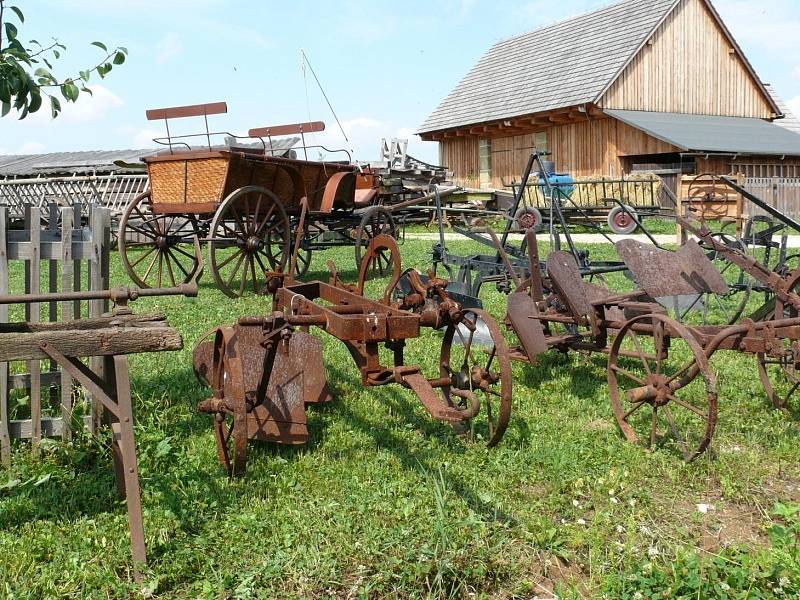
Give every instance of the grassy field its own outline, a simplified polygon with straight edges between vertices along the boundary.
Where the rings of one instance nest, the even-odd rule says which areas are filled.
[[[513,420],[501,445],[493,450],[459,440],[447,426],[432,421],[411,392],[396,386],[365,390],[343,345],[323,336],[328,378],[337,402],[307,411],[312,441],[300,449],[251,444],[247,476],[230,483],[217,463],[209,416],[197,414],[194,406],[209,393],[196,382],[191,367],[191,348],[207,329],[242,315],[269,312],[269,299],[251,297],[232,302],[214,289],[207,276],[198,300],[168,298],[137,301],[135,311],[163,310],[185,338],[183,352],[131,358],[149,565],[144,585],[132,583],[126,507],[115,495],[107,441],[47,442],[42,459],[32,462],[26,444],[17,445],[11,470],[0,470],[0,597],[17,598],[329,598],[617,598],[797,598],[800,591],[800,448],[796,416],[771,411],[758,380],[754,358],[721,352],[711,361],[720,382],[720,419],[712,451],[688,465],[670,448],[649,452],[625,442],[615,426],[608,399],[605,356],[547,355],[538,366],[514,365]],[[441,334],[429,331],[408,346],[406,360],[430,367],[437,363]],[[333,259],[348,279],[355,280],[351,248],[316,255],[308,277],[327,279],[323,261]],[[408,242],[403,247],[405,266],[428,268],[430,242]],[[498,319],[504,316],[504,296],[486,288],[484,304]],[[114,283],[125,281],[116,255],[112,256]],[[611,246],[591,249],[596,259],[613,255]],[[630,284],[620,275],[611,281],[619,290]],[[452,251],[467,251],[468,245],[453,243]],[[24,414],[24,397],[16,413]]]

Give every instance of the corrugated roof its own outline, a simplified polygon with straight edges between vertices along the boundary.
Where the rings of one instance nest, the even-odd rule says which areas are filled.
[[[661,140],[671,144],[685,151],[732,153],[755,155],[785,155],[800,156],[800,135],[778,125],[756,118],[725,117],[689,114],[631,111],[605,109],[606,114]]]
[[[773,86],[767,84],[766,87],[768,91],[784,116],[784,118],[774,120],[775,124],[794,132],[800,134],[800,121],[797,117],[791,110],[788,105],[783,99],[775,90]]]
[[[499,42],[487,52],[419,128],[419,134],[594,102],[606,87],[612,82],[679,0],[627,0]]]
[[[0,177],[12,177],[63,174],[102,174],[116,172],[128,172],[144,170],[145,166],[140,159],[164,151],[162,149],[62,152],[30,155],[0,155]],[[288,137],[273,140],[274,151],[282,153],[289,150],[298,143],[300,137]],[[260,142],[255,144],[237,144],[241,146],[262,147]]]

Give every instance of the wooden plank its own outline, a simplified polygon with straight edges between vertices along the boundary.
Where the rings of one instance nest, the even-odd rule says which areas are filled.
[[[0,323],[0,333],[33,333],[63,331],[73,331],[99,329],[117,326],[133,326],[162,327],[166,326],[166,316],[162,311],[142,314],[114,315],[108,315],[93,319],[85,319],[50,323],[46,322],[38,323]]]
[[[40,372],[41,364],[39,359],[44,357],[31,357],[28,368],[31,376],[30,399],[32,430],[32,454],[38,458],[41,439],[41,385]],[[30,242],[33,250],[31,260],[27,262],[29,279],[27,287],[30,293],[39,293],[41,289],[40,257],[38,252],[41,229],[41,210],[37,207],[31,207],[27,212],[27,228],[30,234]],[[40,303],[30,303],[28,320],[34,323],[40,321]],[[9,352],[17,349],[12,343],[8,348]]]
[[[88,267],[88,289],[92,291],[103,289],[102,266],[103,262],[102,253],[103,225],[99,211],[90,207],[90,227],[92,247],[92,254]],[[103,415],[103,406],[99,399],[94,398],[89,393],[93,418],[91,431],[95,434],[99,431]],[[104,304],[102,300],[89,300],[88,305],[89,318],[97,318],[102,315]],[[90,362],[91,369],[102,378],[103,374],[103,360],[97,357],[91,357]],[[74,356],[88,356],[90,355],[78,354]]]
[[[61,281],[63,291],[73,291],[74,276],[72,248],[72,234],[74,213],[71,208],[66,207],[61,209],[62,227]],[[63,422],[62,437],[65,441],[71,439],[72,435],[71,427],[72,419],[72,376],[64,370],[61,375],[61,396],[60,411]],[[62,322],[73,321],[73,303],[65,300],[62,304]]]
[[[0,462],[6,467],[10,467],[11,457],[10,438],[8,416],[8,400],[9,396],[8,363],[3,361],[0,365]],[[7,294],[9,290],[9,269],[6,242],[6,233],[8,226],[8,208],[0,205],[0,294]],[[0,322],[4,323],[8,322],[8,305],[0,305]]]
[[[66,330],[29,333],[0,333],[0,361],[27,360],[32,363],[49,357],[43,351],[41,345],[47,343],[68,357],[99,357],[120,354],[128,354],[177,350],[183,349],[182,339],[177,330],[169,327],[110,327],[101,329],[79,330],[74,331]]]
[[[273,137],[297,134],[303,134],[308,133],[321,132],[325,130],[325,123],[320,121],[298,123],[249,129],[248,133],[248,137]]]
[[[225,102],[217,102],[213,103],[208,103],[146,110],[146,118],[149,120],[159,120],[221,114],[227,113],[227,106]]]

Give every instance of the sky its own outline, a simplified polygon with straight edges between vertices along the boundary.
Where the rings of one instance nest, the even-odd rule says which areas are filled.
[[[313,141],[332,148],[351,149],[358,160],[376,160],[380,138],[408,138],[410,154],[435,163],[438,145],[421,141],[413,132],[494,42],[608,4],[608,0],[403,0],[325,0],[15,0],[27,17],[19,37],[42,41],[56,37],[69,48],[55,67],[56,74],[71,75],[100,59],[100,51],[89,43],[96,40],[129,48],[129,60],[103,80],[92,80],[93,96],[83,96],[53,121],[45,109],[22,121],[7,117],[0,119],[0,155],[74,150],[152,148],[152,138],[163,135],[163,123],[146,121],[145,109],[226,100],[229,114],[209,118],[211,130],[244,133],[248,128],[311,120],[324,120],[328,128]],[[762,79],[769,84],[800,114],[800,0],[713,0],[717,8]],[[347,142],[310,71],[302,68],[301,49],[305,52],[347,135]],[[202,121],[186,119],[174,123],[173,133],[193,133],[203,129]]]

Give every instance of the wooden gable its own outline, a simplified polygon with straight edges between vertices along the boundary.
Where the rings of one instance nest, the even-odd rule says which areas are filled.
[[[727,31],[717,15],[705,0],[681,0],[603,95],[598,103],[603,108],[763,118],[774,118],[776,110],[773,101],[767,94],[731,36]]]

